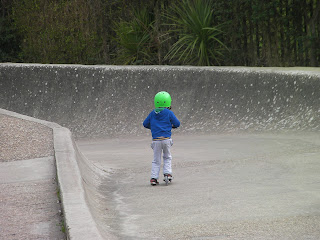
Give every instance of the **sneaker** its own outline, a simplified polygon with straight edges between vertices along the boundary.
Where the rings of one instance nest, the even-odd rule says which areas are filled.
[[[170,174],[164,174],[164,176],[168,176],[168,179],[171,183],[171,181],[173,178],[174,177]]]
[[[156,180],[158,179],[153,178],[150,180],[150,184],[154,186],[158,184],[160,183]]]

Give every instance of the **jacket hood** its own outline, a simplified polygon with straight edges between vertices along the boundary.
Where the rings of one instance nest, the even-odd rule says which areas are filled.
[[[154,108],[154,112],[157,114],[158,114],[166,108],[164,107],[160,107],[155,109]]]

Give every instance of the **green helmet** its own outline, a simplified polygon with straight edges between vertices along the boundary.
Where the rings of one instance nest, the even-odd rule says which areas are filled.
[[[170,94],[164,91],[160,91],[162,92],[158,92],[155,96],[154,100],[155,108],[164,107],[171,107],[171,102],[172,102]]]

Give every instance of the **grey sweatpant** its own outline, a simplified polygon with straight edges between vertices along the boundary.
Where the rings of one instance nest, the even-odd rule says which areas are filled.
[[[154,152],[154,156],[152,164],[151,177],[152,178],[158,179],[159,177],[160,170],[161,164],[161,157],[163,152],[163,174],[172,174],[172,170],[171,163],[172,158],[171,154],[170,149],[173,144],[173,143],[172,139],[166,139],[168,140],[154,141],[151,144],[151,148],[152,148]]]

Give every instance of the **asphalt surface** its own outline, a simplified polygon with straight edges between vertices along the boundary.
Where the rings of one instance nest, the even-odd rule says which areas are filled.
[[[76,143],[90,162],[107,173],[108,177],[102,181],[98,189],[102,196],[95,199],[95,217],[103,231],[111,232],[115,239],[306,239],[320,239],[320,161],[320,137],[316,134],[262,134],[256,135],[242,134],[238,135],[186,135],[174,136],[173,155],[173,169],[174,181],[167,187],[160,178],[160,185],[153,187],[149,185],[152,156],[149,138],[130,139],[126,138],[91,140],[80,140]]]

